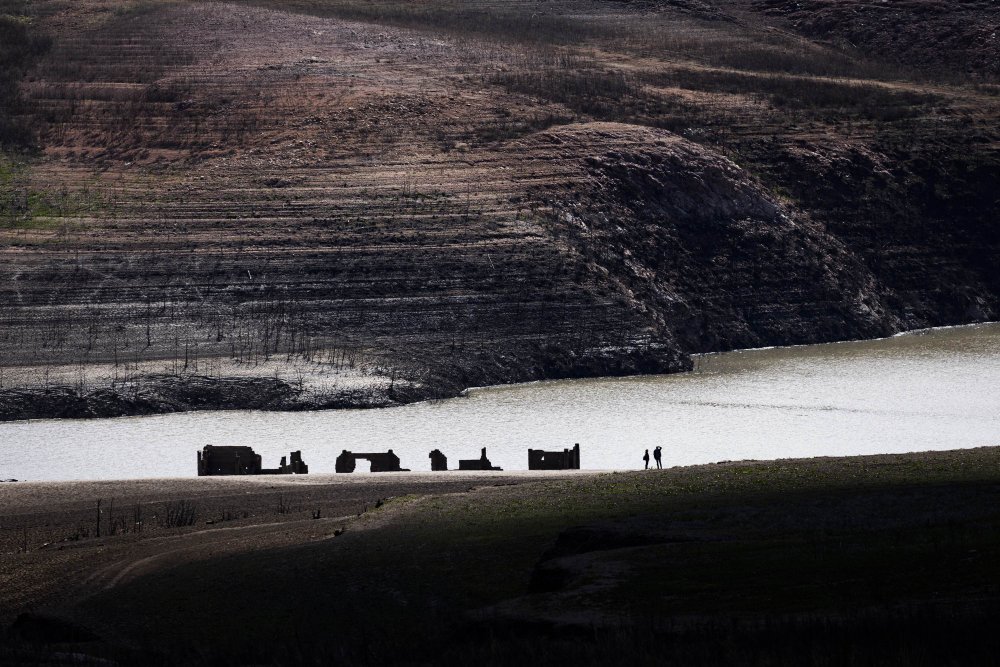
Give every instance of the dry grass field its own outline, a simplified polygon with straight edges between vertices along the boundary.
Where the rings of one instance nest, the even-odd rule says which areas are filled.
[[[637,665],[988,665],[996,654],[1000,535],[1000,448],[900,455],[751,462],[614,473],[457,473],[238,479],[0,484],[0,623],[0,662],[6,664],[165,665],[564,664]]]
[[[0,85],[0,418],[110,415],[216,407],[294,408],[387,405],[456,393],[466,386],[556,377],[678,371],[688,367],[690,352],[884,335],[907,328],[994,319],[998,311],[998,93],[996,15],[987,2],[961,2],[960,18],[918,2],[882,5],[844,0],[794,4],[735,0],[492,2],[487,0],[220,2],[148,0],[3,0],[0,5],[5,80]],[[911,38],[948,32],[935,60],[926,53],[932,41]],[[877,29],[843,15],[887,17]]]

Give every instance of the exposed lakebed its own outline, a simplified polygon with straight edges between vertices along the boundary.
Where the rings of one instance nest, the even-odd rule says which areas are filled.
[[[666,466],[733,460],[845,455],[950,449],[1000,444],[1000,323],[915,332],[882,340],[743,351],[697,357],[693,373],[669,375],[546,382],[470,390],[464,397],[380,410],[339,410],[315,412],[204,412],[97,420],[43,420],[0,424],[0,479],[51,480],[194,476],[196,450],[207,444],[247,444],[263,455],[265,466],[275,466],[281,456],[299,448],[313,473],[333,473],[335,457],[344,449],[359,452],[394,450],[413,471],[429,471],[429,450],[441,448],[453,469],[460,458],[477,458],[483,445],[494,464],[513,471],[527,468],[527,448],[560,449],[581,443],[583,469],[617,469],[641,467],[643,450],[662,445]]]

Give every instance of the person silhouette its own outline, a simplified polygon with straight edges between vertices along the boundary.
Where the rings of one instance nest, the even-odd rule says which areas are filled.
[[[644,469],[648,469],[649,467],[650,456],[649,451],[650,450],[646,449],[644,454],[642,458],[643,458],[644,464]]]
[[[656,464],[657,469],[662,469],[661,456],[661,447],[657,446],[654,450],[654,457]]]

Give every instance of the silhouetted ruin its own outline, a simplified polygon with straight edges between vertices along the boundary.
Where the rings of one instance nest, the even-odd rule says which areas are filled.
[[[263,469],[260,474],[308,474],[308,465],[302,460],[301,451],[292,451],[289,456],[290,462],[286,464],[286,457],[282,456],[279,467],[277,470]]]
[[[279,467],[275,469],[263,469],[261,462],[261,456],[248,446],[222,446],[206,445],[197,455],[199,476],[246,475],[295,474],[308,474],[308,465],[302,460],[301,451],[295,451],[290,453],[290,463],[286,463],[286,457],[282,457]]]
[[[529,470],[549,470],[580,469],[580,446],[577,442],[572,449],[565,449],[561,452],[548,452],[541,450],[528,449]]]
[[[257,454],[249,446],[220,446],[206,445],[201,452],[198,452],[198,476],[225,475],[252,475],[259,474],[261,469],[261,456]]]
[[[481,456],[479,459],[467,460],[459,460],[459,470],[493,470],[497,471],[502,470],[502,468],[493,466],[486,455],[486,449],[484,446],[481,451]]]
[[[429,457],[431,460],[431,471],[447,471],[447,458],[438,448],[429,453]]]
[[[400,460],[391,449],[384,453],[353,453],[345,450],[336,458],[335,469],[337,473],[350,473],[355,471],[357,459],[367,459],[371,464],[370,472],[391,472],[410,471],[400,467]]]

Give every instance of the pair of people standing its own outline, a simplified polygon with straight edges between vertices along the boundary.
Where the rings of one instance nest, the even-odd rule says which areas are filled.
[[[661,469],[662,468],[661,457],[661,447],[657,445],[654,449],[653,455],[655,460],[656,468]],[[643,458],[645,466],[645,470],[649,468],[649,461],[650,459],[649,450],[647,449],[644,454]]]

